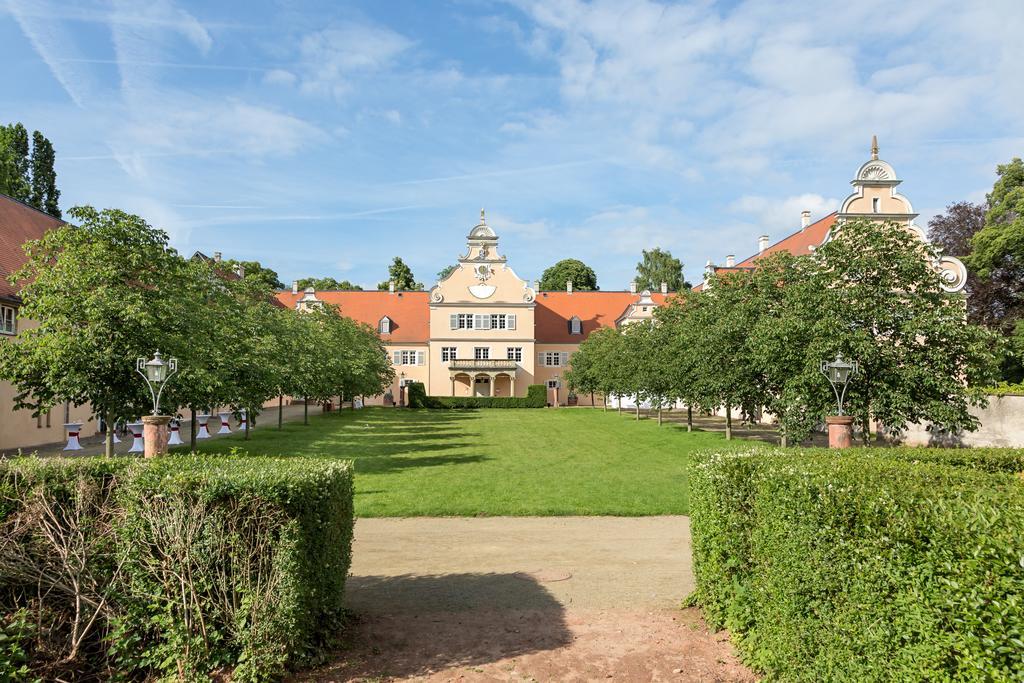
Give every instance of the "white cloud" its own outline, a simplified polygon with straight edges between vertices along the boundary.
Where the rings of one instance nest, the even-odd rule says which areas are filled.
[[[351,79],[358,75],[377,72],[389,67],[399,55],[409,49],[414,43],[390,28],[363,23],[347,23],[306,35],[301,41],[300,52],[303,64],[302,90],[307,93],[332,95],[338,99],[348,92],[351,86]]]
[[[263,82],[272,85],[280,85],[289,86],[295,84],[298,78],[295,74],[287,70],[281,69],[271,69],[264,74]]]
[[[816,221],[839,208],[840,200],[835,198],[827,198],[817,194],[802,194],[784,198],[748,195],[734,202],[731,208],[735,211],[753,215],[762,229],[770,232],[780,238],[798,230],[801,224],[801,212],[805,210],[811,211],[811,221]]]

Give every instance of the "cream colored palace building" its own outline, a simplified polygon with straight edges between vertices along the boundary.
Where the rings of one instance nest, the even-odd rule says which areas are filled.
[[[426,292],[394,291],[300,291],[282,292],[277,297],[284,304],[299,311],[325,303],[337,305],[341,314],[373,326],[384,341],[397,378],[390,392],[395,401],[399,400],[401,383],[422,382],[430,396],[525,396],[530,384],[544,384],[548,390],[549,404],[565,404],[570,397],[562,379],[572,354],[593,330],[650,318],[670,293],[665,286],[657,293],[645,291],[573,291],[570,283],[561,291],[539,291],[517,275],[498,249],[498,238],[481,211],[480,222],[468,232],[466,250],[451,273]],[[590,395],[578,397],[580,404],[590,405]]]

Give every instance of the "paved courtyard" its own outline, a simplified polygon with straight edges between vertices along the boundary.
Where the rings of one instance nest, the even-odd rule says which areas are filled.
[[[347,604],[356,616],[345,648],[327,665],[295,679],[304,681],[399,680],[450,681],[573,681],[580,680],[671,681],[753,681],[757,678],[738,662],[725,633],[709,634],[696,610],[680,610],[680,603],[693,587],[688,518],[680,516],[634,518],[607,517],[359,519],[356,526],[353,564],[347,590]]]

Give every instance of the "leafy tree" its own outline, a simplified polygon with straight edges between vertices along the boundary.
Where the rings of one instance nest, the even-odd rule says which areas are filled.
[[[1024,162],[1019,158],[1014,158],[1009,164],[997,166],[997,173],[999,177],[987,198],[988,206],[984,228],[972,237],[973,252],[968,256],[968,263],[981,277],[988,277],[996,269],[1009,263],[1024,264]]]
[[[245,279],[258,281],[264,287],[269,290],[281,290],[285,288],[285,284],[281,281],[277,272],[270,268],[262,265],[259,261],[249,261],[230,259],[226,259],[220,262],[222,270],[233,272],[237,272],[240,266]]]
[[[396,290],[401,291],[422,291],[424,287],[422,283],[416,282],[413,274],[410,268],[404,262],[401,258],[396,256],[389,268],[389,279],[378,284],[378,291],[387,291],[393,281]]]
[[[540,285],[541,290],[553,291],[564,290],[568,282],[572,281],[574,290],[581,291],[595,291],[599,289],[595,272],[591,268],[581,261],[576,259],[563,259],[545,270],[542,275]]]
[[[572,355],[569,368],[564,375],[568,387],[575,392],[602,393],[606,410],[610,395],[620,392],[619,383],[622,375],[620,362],[622,354],[623,345],[621,332],[614,328],[602,328],[590,334]]]
[[[50,141],[38,131],[34,131],[30,164],[31,168],[31,187],[29,203],[33,206],[56,218],[61,218],[59,203],[60,192],[56,185],[56,173],[54,168],[55,156],[54,150]]]
[[[56,175],[54,167],[55,155],[51,142],[38,131],[33,132],[31,149],[27,131],[21,123],[0,126],[0,192],[26,203],[57,218],[61,218],[61,212],[58,205],[60,193],[56,186]]]
[[[361,286],[352,283],[347,280],[339,281],[331,277],[322,277],[318,278],[310,277],[297,280],[300,291],[312,286],[317,291],[329,290],[338,291],[363,291]]]
[[[21,123],[0,126],[0,192],[18,200],[27,202],[30,196],[31,182],[29,163],[29,140],[27,131]]]
[[[443,280],[449,276],[458,266],[454,264],[443,267],[437,274],[438,281]]]
[[[635,369],[633,373],[638,418],[640,402],[648,400],[658,413],[658,424],[662,425],[662,410],[665,405],[671,403],[675,397],[674,386],[669,370],[675,361],[672,355],[672,348],[668,341],[671,331],[657,319],[628,324],[622,333],[626,355],[633,360]]]
[[[690,284],[686,282],[683,273],[683,263],[678,259],[673,257],[669,251],[658,248],[642,251],[642,260],[637,265],[636,281],[639,289],[644,290],[656,291],[660,289],[662,282],[667,283],[669,291],[677,292],[690,288]]]
[[[185,262],[167,247],[167,234],[151,227],[140,218],[117,210],[98,211],[86,206],[73,208],[70,213],[81,226],[64,225],[25,245],[28,256],[25,266],[11,276],[11,282],[26,281],[21,290],[23,315],[40,323],[19,335],[18,343],[0,345],[0,377],[17,386],[16,406],[43,413],[63,400],[78,405],[88,403],[111,426],[116,418],[150,412],[149,398],[135,370],[135,358],[151,356],[156,349],[175,352],[194,340],[177,338],[165,323],[181,314],[181,286]],[[106,452],[112,454],[111,430],[107,430]]]
[[[910,236],[904,226],[861,220],[844,223],[831,240],[816,251],[799,282],[786,282],[791,313],[775,322],[778,335],[797,344],[806,343],[802,366],[789,383],[809,411],[819,418],[835,410],[830,388],[820,374],[820,362],[841,355],[860,364],[860,374],[851,381],[847,392],[848,414],[859,415],[865,444],[869,437],[870,417],[879,421],[894,433],[904,430],[909,422],[929,422],[938,430],[971,430],[979,424],[968,408],[985,400],[968,392],[968,385],[986,385],[994,379],[997,363],[998,338],[989,331],[965,321],[963,298],[946,293],[932,264],[936,256],[934,248]]]

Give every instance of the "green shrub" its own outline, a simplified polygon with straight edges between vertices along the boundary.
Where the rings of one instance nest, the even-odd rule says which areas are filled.
[[[171,456],[147,461],[90,458],[0,462],[0,489],[5,503],[0,529],[0,607],[7,615],[28,608],[50,625],[29,650],[30,667],[45,678],[56,677],[58,664],[100,678],[115,672],[124,677],[208,680],[212,671],[232,670],[232,680],[250,681],[278,679],[289,666],[312,659],[339,623],[353,527],[351,464],[303,458],[259,458]]]
[[[871,453],[834,454],[755,449],[746,452],[697,454],[691,480],[691,522],[697,590],[694,595],[712,625],[729,627],[747,662],[781,680],[816,681],[1006,681],[1024,679],[1024,487],[1017,477],[946,464],[904,461],[908,448],[884,458]]]
[[[858,449],[854,451],[858,457],[871,457],[913,463],[930,463],[965,468],[992,473],[1017,473],[1024,472],[1024,449],[988,447],[956,448],[914,447]],[[833,456],[835,453],[823,448],[809,449],[805,448],[789,451],[806,455]]]
[[[423,384],[418,382],[407,385],[407,392],[409,407],[415,408],[456,409],[489,408],[542,408],[546,406],[547,392],[545,385],[529,385],[526,397],[488,397],[470,396],[460,397],[438,396],[427,396]]]

